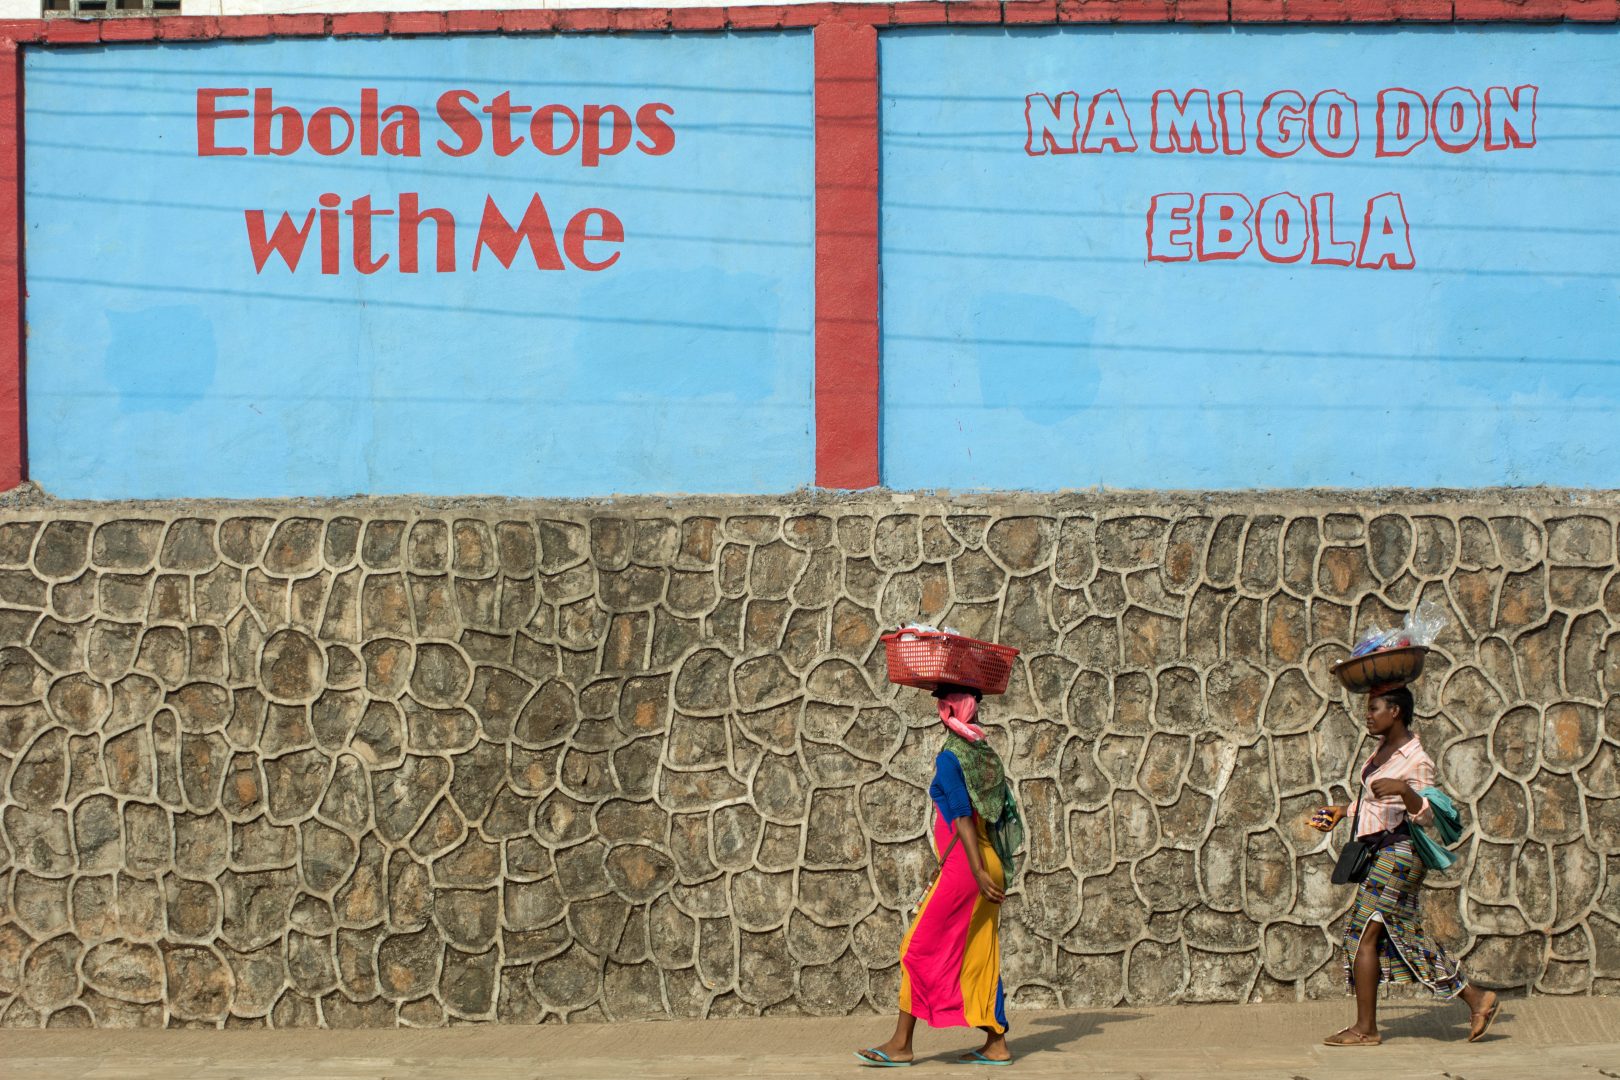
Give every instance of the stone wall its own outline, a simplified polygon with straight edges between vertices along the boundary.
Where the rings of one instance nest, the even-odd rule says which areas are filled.
[[[924,794],[940,732],[923,695],[886,684],[879,631],[917,616],[1023,649],[1010,692],[987,709],[1019,787],[1030,829],[1030,865],[1003,918],[1006,986],[1016,1006],[1270,999],[1340,993],[1334,940],[1350,894],[1328,884],[1332,854],[1301,819],[1317,803],[1342,798],[1363,740],[1350,703],[1325,671],[1360,629],[1430,597],[1454,615],[1420,685],[1421,735],[1474,825],[1458,872],[1433,877],[1429,916],[1482,981],[1556,994],[1620,990],[1620,734],[1616,504],[1480,495],[1467,502],[1290,497],[934,499],[901,496],[573,503],[29,506],[0,511],[0,1021],[7,1025],[335,1026],[891,1010],[904,913],[929,878]]]

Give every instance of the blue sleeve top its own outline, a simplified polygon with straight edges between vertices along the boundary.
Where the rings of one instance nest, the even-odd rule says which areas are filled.
[[[947,750],[943,750],[936,756],[934,777],[929,790],[932,800],[945,820],[951,822],[963,817],[970,817],[974,812],[961,765],[956,756]]]

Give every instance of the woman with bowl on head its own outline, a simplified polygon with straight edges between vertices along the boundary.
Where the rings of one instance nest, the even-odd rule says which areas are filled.
[[[1343,940],[1346,975],[1357,1002],[1357,1022],[1324,1040],[1328,1046],[1375,1046],[1382,1042],[1377,1025],[1377,993],[1380,983],[1421,983],[1442,998],[1461,998],[1471,1010],[1469,1041],[1482,1039],[1500,1010],[1497,995],[1468,984],[1458,965],[1425,931],[1419,902],[1425,867],[1414,850],[1409,827],[1431,825],[1434,811],[1419,791],[1434,785],[1435,766],[1410,728],[1413,718],[1413,697],[1406,685],[1375,687],[1368,697],[1366,730],[1380,742],[1362,769],[1359,797],[1354,806],[1325,806],[1312,813],[1311,826],[1327,833],[1354,812],[1352,836],[1372,848],[1371,862],[1359,886]]]
[[[1011,1063],[1003,989],[1000,974],[999,919],[1006,886],[1006,874],[986,827],[999,821],[1004,810],[1004,766],[975,720],[982,695],[977,689],[943,684],[934,693],[947,734],[936,760],[930,795],[934,811],[932,837],[941,868],[900,945],[901,981],[896,1031],[887,1042],[855,1053],[865,1066],[908,1067],[913,1061],[912,1038],[918,1018],[933,1027],[970,1026],[986,1033],[984,1046],[957,1059],[962,1064],[1005,1066]]]

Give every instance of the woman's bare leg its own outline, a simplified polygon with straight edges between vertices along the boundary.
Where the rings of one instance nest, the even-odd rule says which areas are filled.
[[[1010,1060],[1011,1056],[1005,1033],[993,1031],[985,1027],[987,1038],[983,1046],[979,1049],[978,1053],[992,1060]]]
[[[1487,1034],[1499,1010],[1498,996],[1495,992],[1482,990],[1470,984],[1466,984],[1458,995],[1470,1010],[1470,1029],[1468,1041],[1473,1042],[1480,1040]]]
[[[911,1061],[913,1057],[912,1041],[916,1020],[915,1015],[900,1010],[897,1015],[897,1023],[894,1033],[889,1040],[872,1048],[881,1052],[893,1061]],[[866,1051],[860,1051],[861,1056],[869,1056]]]
[[[1354,959],[1355,993],[1357,1008],[1357,1020],[1352,1030],[1366,1036],[1377,1035],[1377,994],[1380,978],[1380,945],[1385,929],[1381,921],[1369,920],[1365,927]]]

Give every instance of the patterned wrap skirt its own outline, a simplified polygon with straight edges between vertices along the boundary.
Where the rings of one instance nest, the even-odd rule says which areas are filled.
[[[1448,999],[1456,996],[1466,985],[1458,964],[1424,929],[1419,896],[1426,869],[1407,839],[1379,851],[1358,890],[1343,940],[1344,964],[1347,982],[1353,992],[1355,985],[1354,960],[1364,933],[1372,921],[1382,921],[1385,930],[1379,944],[1379,983],[1421,983],[1436,994]]]

